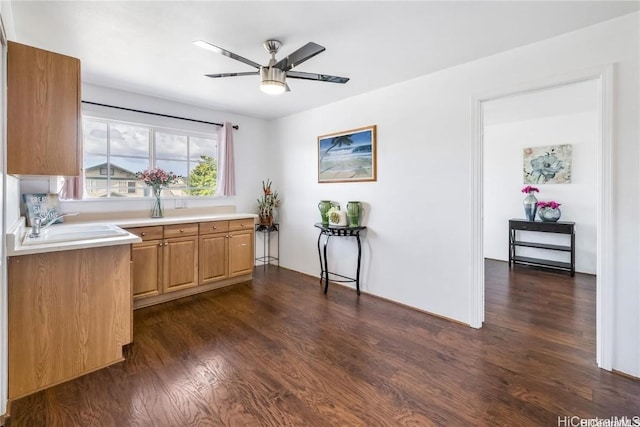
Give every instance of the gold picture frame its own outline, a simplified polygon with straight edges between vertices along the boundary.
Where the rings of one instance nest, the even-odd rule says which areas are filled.
[[[346,182],[366,182],[377,181],[377,130],[376,125],[364,127],[318,136],[317,140],[318,160],[318,183]]]

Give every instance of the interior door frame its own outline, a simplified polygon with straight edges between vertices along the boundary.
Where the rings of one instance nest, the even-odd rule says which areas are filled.
[[[520,84],[516,86],[472,97],[471,102],[471,132],[470,139],[471,147],[470,184],[471,216],[470,220],[471,242],[471,269],[470,285],[469,324],[475,328],[480,328],[485,319],[484,284],[483,187],[483,178],[484,174],[483,155],[484,149],[482,103],[497,99],[540,91],[589,80],[596,80],[598,93],[598,133],[596,161],[597,165],[597,202],[596,329],[596,361],[599,367],[608,370],[612,370],[614,309],[613,278],[614,263],[612,213],[612,134],[613,104],[613,80],[614,68],[613,63],[601,66],[577,71],[561,75],[555,75],[539,81]]]

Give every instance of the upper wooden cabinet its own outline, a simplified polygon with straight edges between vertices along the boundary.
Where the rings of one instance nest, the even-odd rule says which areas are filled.
[[[80,61],[77,59],[9,41],[8,46],[7,74],[7,173],[19,175],[35,175],[78,176],[82,159],[80,129],[81,108]]]

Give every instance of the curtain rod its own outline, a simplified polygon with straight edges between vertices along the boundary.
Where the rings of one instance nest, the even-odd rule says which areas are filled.
[[[223,127],[223,124],[219,123],[205,121],[164,114],[157,113],[140,110],[122,107],[110,105],[88,101],[82,100],[81,102],[86,104],[117,109],[139,113],[148,114],[163,117],[176,119],[194,122],[213,125],[219,126]],[[233,125],[232,127],[237,130],[239,129],[239,125]]]

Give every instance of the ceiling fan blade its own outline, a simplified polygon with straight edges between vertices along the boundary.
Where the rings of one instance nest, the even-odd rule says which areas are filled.
[[[227,73],[209,74],[205,74],[205,76],[212,78],[228,77],[243,76],[251,75],[255,75],[259,74],[259,70],[254,72],[247,72]]]
[[[224,49],[209,43],[202,40],[196,40],[193,44],[204,49],[218,53],[222,55],[244,63],[258,69],[262,66],[255,62]]]
[[[287,71],[286,76],[292,78],[311,80],[343,84],[349,81],[349,78],[329,75],[323,74],[302,72],[296,71]]]
[[[274,67],[280,69],[284,71],[289,71],[294,67],[324,51],[325,48],[313,42],[310,42],[305,45],[292,53],[275,64]]]

